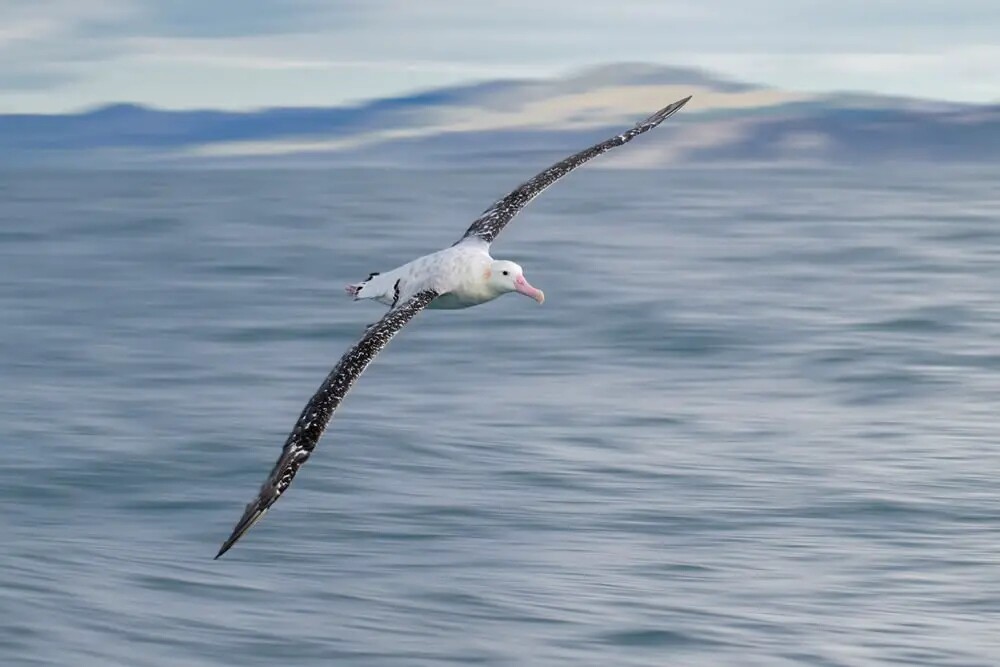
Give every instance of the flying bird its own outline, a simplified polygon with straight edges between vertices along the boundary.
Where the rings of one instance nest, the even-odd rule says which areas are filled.
[[[388,312],[377,322],[369,326],[359,341],[345,353],[306,405],[285,442],[281,454],[256,497],[247,505],[243,514],[215,557],[221,557],[257,522],[288,488],[299,469],[309,458],[338,407],[354,383],[374,358],[417,313],[426,308],[458,309],[482,304],[507,293],[516,292],[543,303],[545,294],[527,281],[521,266],[512,261],[492,259],[489,248],[500,232],[529,202],[559,179],[586,162],[652,129],[679,110],[690,100],[690,96],[668,106],[623,132],[554,164],[517,188],[485,210],[471,225],[460,239],[450,247],[421,257],[390,271],[372,273],[364,280],[347,286],[346,290],[355,300],[370,299],[389,306]]]

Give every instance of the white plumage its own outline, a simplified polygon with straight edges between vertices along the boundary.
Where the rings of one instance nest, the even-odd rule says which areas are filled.
[[[489,245],[477,238],[466,238],[450,247],[419,258],[387,272],[373,274],[367,281],[347,286],[346,291],[357,299],[371,299],[392,307],[405,302],[414,295],[429,288],[440,295],[427,308],[448,309],[466,308],[492,300],[505,293],[517,291],[542,301],[544,297],[541,291],[534,288],[523,278],[523,270],[514,262],[495,260],[489,255]]]

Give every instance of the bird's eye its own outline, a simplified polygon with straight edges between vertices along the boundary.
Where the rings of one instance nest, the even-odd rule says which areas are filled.
[[[509,271],[504,270],[503,272],[502,270],[502,275],[506,276],[509,275]]]

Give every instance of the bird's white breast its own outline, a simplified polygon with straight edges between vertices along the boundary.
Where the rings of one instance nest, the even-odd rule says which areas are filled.
[[[489,280],[489,271],[492,260],[483,244],[461,243],[415,261],[414,282],[434,289],[441,294],[429,307],[439,309],[452,309],[465,308],[489,301],[501,295],[492,288]]]

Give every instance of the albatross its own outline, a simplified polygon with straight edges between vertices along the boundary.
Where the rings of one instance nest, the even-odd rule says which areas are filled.
[[[335,412],[352,386],[374,358],[415,315],[425,308],[459,309],[486,303],[506,293],[518,293],[543,303],[544,293],[530,284],[518,263],[491,258],[490,246],[500,232],[529,202],[559,179],[586,162],[654,128],[679,110],[690,100],[690,96],[669,105],[623,132],[560,161],[521,185],[484,211],[452,246],[416,259],[390,271],[372,273],[363,281],[348,285],[345,291],[356,300],[374,300],[389,307],[388,312],[377,322],[368,326],[360,340],[344,354],[305,406],[287,438],[279,457],[257,495],[250,503],[214,558],[222,556],[258,521],[289,487],[299,469],[310,457]]]

